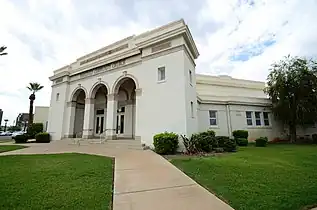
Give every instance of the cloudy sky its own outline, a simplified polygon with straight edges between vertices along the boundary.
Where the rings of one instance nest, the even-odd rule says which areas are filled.
[[[28,112],[28,99],[29,93],[26,87],[29,82],[38,82],[46,87],[36,95],[35,106],[49,106],[51,84],[47,77],[52,76],[53,70],[74,61],[78,57],[130,35],[139,33],[184,17],[192,33],[200,53],[197,63],[196,72],[210,74],[226,74],[239,78],[265,81],[270,64],[288,54],[306,56],[317,56],[317,0],[89,0],[0,0],[0,45],[8,46],[8,56],[0,56],[0,107],[4,112],[4,118],[8,118],[11,125],[19,112]]]

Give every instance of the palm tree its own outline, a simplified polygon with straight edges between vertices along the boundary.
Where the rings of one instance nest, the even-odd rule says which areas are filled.
[[[26,87],[32,92],[30,96],[29,95],[30,104],[29,111],[29,115],[28,126],[30,126],[33,122],[33,106],[35,98],[35,93],[43,88],[45,86],[42,86],[38,83],[29,83],[29,86]]]
[[[0,56],[7,55],[7,53],[3,51],[6,50],[7,47],[3,46],[1,46],[0,49]]]

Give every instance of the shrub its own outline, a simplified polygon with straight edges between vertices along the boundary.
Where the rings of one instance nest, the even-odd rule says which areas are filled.
[[[214,137],[210,136],[211,135],[206,135],[206,133],[204,132],[202,133],[193,134],[191,137],[192,141],[195,142],[195,146],[198,151],[203,152],[211,152],[212,150],[212,146],[214,143]]]
[[[49,143],[50,141],[50,137],[49,133],[44,132],[42,133],[37,133],[35,136],[35,138],[37,143]]]
[[[248,139],[248,131],[246,130],[234,130],[232,133],[233,137],[236,139],[241,138]]]
[[[224,151],[229,152],[235,152],[236,150],[236,141],[233,139],[228,138],[228,139],[226,138],[224,142],[224,148],[223,146]]]
[[[237,138],[236,141],[237,145],[240,146],[247,146],[248,144],[248,140],[245,138]]]
[[[173,154],[177,151],[178,145],[178,135],[174,133],[164,132],[165,133],[161,133],[157,134],[153,137],[154,141],[153,143],[155,148],[155,151],[159,154]]]
[[[317,144],[317,134],[312,134],[312,140],[314,144]]]
[[[266,146],[268,142],[268,138],[266,137],[261,137],[255,140],[256,144],[254,144],[258,147],[265,147]]]
[[[27,135],[23,134],[21,135],[19,135],[15,136],[14,141],[15,139],[15,143],[27,143],[28,137]]]
[[[195,154],[200,152],[196,147],[196,142],[195,140],[197,139],[190,137],[191,138],[187,138],[186,136],[181,135],[182,139],[183,139],[183,143],[185,147],[187,155],[188,154]]]
[[[30,125],[27,131],[27,133],[30,139],[36,138],[35,137],[35,135],[39,133],[43,132],[43,123],[34,123]]]
[[[229,137],[227,136],[216,136],[215,139],[217,143],[217,147],[224,148],[225,144],[225,142],[229,140]]]

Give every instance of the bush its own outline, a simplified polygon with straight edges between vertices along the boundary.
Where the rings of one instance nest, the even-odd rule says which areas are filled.
[[[317,134],[312,134],[312,140],[314,144],[317,144]]]
[[[37,133],[35,136],[35,138],[37,143],[49,143],[50,141],[50,137],[49,133],[44,132],[42,133]]]
[[[217,143],[217,147],[220,148],[218,147],[223,148],[225,147],[225,142],[229,140],[230,138],[227,136],[216,136],[215,139]]]
[[[153,137],[155,150],[158,154],[173,154],[177,151],[178,145],[178,135],[174,133],[165,132],[163,133],[157,134]]]
[[[27,135],[23,134],[22,135],[18,135],[14,137],[15,143],[27,143],[28,137]]]
[[[236,141],[237,145],[240,146],[247,146],[248,144],[248,140],[245,138],[237,138]]]
[[[211,152],[212,150],[212,146],[214,143],[214,137],[210,136],[211,135],[206,135],[206,133],[205,132],[201,133],[193,134],[191,137],[191,139],[195,144],[196,149],[200,152]]]
[[[196,142],[195,140],[197,139],[192,138],[188,138],[185,136],[181,135],[182,139],[183,139],[183,143],[185,147],[187,155],[188,154],[196,154],[200,152],[196,147]]]
[[[241,138],[248,139],[248,131],[246,130],[234,130],[232,133],[233,137],[236,139]]]
[[[27,131],[27,133],[30,139],[34,139],[36,134],[43,132],[43,123],[34,123],[30,125]]]
[[[189,138],[182,136],[184,145],[188,154],[194,154],[202,152],[211,152],[213,148],[213,147],[217,147],[217,143],[215,139],[215,132],[211,130],[208,130],[208,131],[195,134],[191,134],[193,135]]]
[[[236,141],[233,139],[228,138],[228,139],[226,138],[224,142],[224,148],[223,146],[224,151],[229,152],[235,152],[236,150]]]
[[[255,140],[256,144],[255,143],[256,147],[265,147],[266,146],[268,142],[268,138],[266,137],[261,137]]]

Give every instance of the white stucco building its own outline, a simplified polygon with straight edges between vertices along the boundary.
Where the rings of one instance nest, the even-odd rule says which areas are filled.
[[[131,36],[79,58],[74,62],[55,71],[50,79],[53,83],[48,122],[48,130],[51,134],[53,140],[76,137],[89,138],[95,138],[103,135],[109,139],[116,139],[125,138],[138,140],[147,145],[152,145],[153,134],[168,131],[189,135],[196,132],[211,129],[215,130],[218,135],[231,135],[232,130],[241,129],[249,130],[250,140],[260,136],[266,136],[273,138],[283,134],[283,128],[276,123],[270,113],[270,103],[263,91],[265,83],[261,82],[234,79],[227,76],[209,76],[196,74],[195,60],[200,56],[188,27],[183,20],[180,20],[138,35]]]

